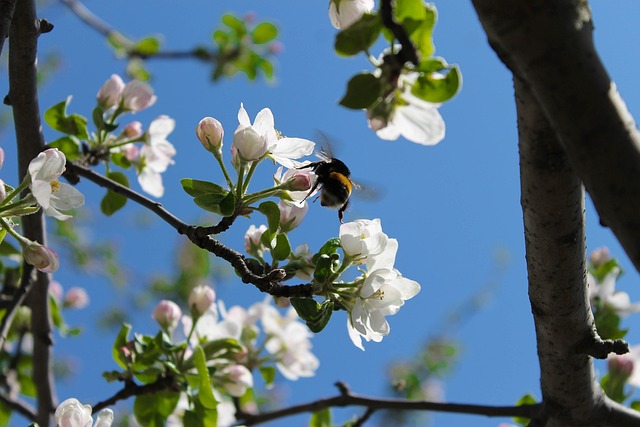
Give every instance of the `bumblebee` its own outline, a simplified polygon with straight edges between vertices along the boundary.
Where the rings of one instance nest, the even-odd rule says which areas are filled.
[[[348,167],[340,160],[330,156],[326,152],[322,151],[316,154],[321,160],[298,168],[300,169],[311,168],[318,178],[305,198],[305,200],[321,185],[321,192],[320,197],[321,205],[330,208],[338,209],[338,217],[341,223],[343,222],[343,213],[347,208],[349,203],[349,199],[354,188],[360,188],[350,178],[351,173]]]

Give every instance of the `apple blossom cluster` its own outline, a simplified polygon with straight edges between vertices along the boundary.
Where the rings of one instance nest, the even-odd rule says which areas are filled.
[[[8,234],[15,238],[21,246],[24,259],[27,263],[32,265],[42,272],[49,273],[56,271],[59,267],[59,259],[56,253],[50,248],[37,242],[32,241],[19,234],[14,228],[16,224],[14,218],[35,213],[40,209],[47,215],[61,221],[71,219],[70,211],[84,205],[84,196],[74,187],[58,180],[65,170],[66,160],[65,155],[57,149],[51,148],[42,152],[30,162],[27,175],[19,186],[14,188],[0,180],[0,242]],[[4,151],[0,150],[0,159],[4,161]],[[21,198],[21,194],[24,190],[28,190],[28,194]]]
[[[391,46],[377,59],[371,55],[370,49],[382,34],[383,20],[379,13],[373,14],[374,0],[329,0],[329,18],[335,28],[341,30],[336,37],[335,50],[342,55],[350,56],[365,52],[375,70],[358,74],[349,81],[346,94],[339,103],[348,108],[365,110],[369,126],[383,140],[395,140],[402,136],[408,140],[423,145],[435,145],[445,137],[445,124],[438,110],[440,104],[454,97],[461,85],[461,75],[458,66],[447,64],[444,59],[433,56],[435,49],[432,38],[433,28],[436,21],[436,7],[432,4],[426,4],[421,0],[396,2],[392,12],[394,21],[403,26],[413,46],[402,46],[391,41]]]
[[[89,132],[87,118],[76,114],[67,115],[66,110],[70,98],[50,108],[45,114],[45,119],[50,126],[66,135],[50,143],[49,146],[61,149],[70,160],[93,166],[103,162],[107,170],[106,176],[128,187],[128,180],[123,173],[111,170],[112,165],[127,169],[134,167],[138,181],[143,191],[155,197],[160,197],[165,193],[161,174],[167,170],[168,166],[174,164],[175,148],[167,139],[175,127],[175,120],[165,115],[160,115],[149,124],[145,131],[141,122],[134,120],[123,126],[118,123],[126,114],[134,114],[150,107],[157,101],[157,97],[149,84],[138,80],[133,80],[125,84],[120,76],[114,74],[106,80],[97,93],[97,104],[93,111],[92,116],[95,132]],[[109,191],[101,205],[105,214],[112,214],[123,206],[127,200]]]
[[[380,219],[368,220],[362,219],[340,225],[340,239],[329,240],[317,254],[311,254],[307,245],[302,245],[288,257],[289,263],[283,267],[289,274],[307,280],[311,279],[316,294],[326,299],[321,305],[310,299],[290,299],[293,305],[312,331],[317,332],[325,326],[329,319],[333,310],[342,309],[348,312],[347,326],[349,337],[356,346],[363,350],[362,337],[367,341],[379,342],[391,331],[386,317],[396,314],[406,301],[415,296],[420,290],[420,284],[402,276],[394,266],[398,245],[397,240],[388,237],[382,230]],[[266,225],[258,227],[252,225],[245,235],[245,248],[248,254],[264,263],[263,255],[270,249],[262,236],[269,231]],[[342,282],[338,280],[350,266],[357,267],[360,275],[350,282]],[[340,247],[344,255],[342,261],[336,251]]]
[[[128,339],[129,328],[123,329],[114,346],[117,361],[125,371],[106,373],[107,378],[122,380],[131,376],[145,383],[171,373],[176,381],[176,390],[171,399],[169,425],[188,425],[188,419],[195,413],[211,411],[216,413],[219,425],[229,425],[235,418],[235,407],[231,399],[247,396],[254,386],[254,372],[259,372],[269,388],[273,384],[276,369],[286,378],[290,380],[313,376],[320,363],[311,350],[311,333],[299,319],[294,309],[290,308],[283,314],[267,300],[255,304],[247,309],[237,306],[226,308],[222,301],[216,301],[214,290],[207,286],[201,285],[192,289],[188,298],[189,314],[184,314],[177,304],[168,300],[160,301],[151,314],[162,329],[156,337],[136,334],[133,340]],[[147,395],[134,405],[134,414],[143,425],[146,407],[161,402],[150,402]]]
[[[104,409],[99,412],[94,423],[92,417],[92,410],[91,406],[87,404],[83,405],[75,398],[69,398],[61,403],[57,408],[54,415],[57,427],[109,427],[113,424],[114,414],[111,409]]]

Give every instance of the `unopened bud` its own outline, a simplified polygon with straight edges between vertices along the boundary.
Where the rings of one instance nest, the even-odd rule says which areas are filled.
[[[201,285],[193,288],[190,293],[188,299],[188,305],[190,310],[194,316],[200,316],[206,312],[213,303],[215,299],[215,293],[213,289],[208,286]]]
[[[221,124],[217,119],[210,117],[204,117],[199,123],[196,129],[196,134],[205,149],[213,153],[221,151],[222,146],[222,142],[224,134],[224,130]]]
[[[608,360],[608,367],[609,373],[612,377],[621,378],[625,380],[629,378],[632,374],[634,367],[634,361],[632,356],[628,353],[623,355],[611,355]]]
[[[142,124],[138,121],[134,121],[126,126],[123,130],[123,134],[128,138],[126,139],[132,139],[140,137],[142,134]]]
[[[308,191],[311,187],[311,179],[309,173],[300,172],[296,172],[293,176],[288,179],[286,183],[286,189],[290,191]]]
[[[89,303],[89,298],[87,293],[84,288],[76,287],[72,287],[66,294],[64,300],[64,306],[70,308],[75,308],[80,309],[86,307]]]
[[[23,248],[23,255],[27,263],[36,267],[40,272],[51,273],[55,271],[59,268],[59,259],[56,253],[51,249],[36,242],[32,242]]]
[[[115,74],[113,74],[102,86],[97,94],[97,99],[100,106],[105,110],[114,107],[118,104],[120,97],[125,85],[121,77]]]
[[[164,329],[169,331],[173,330],[176,326],[182,315],[181,309],[178,305],[171,301],[167,300],[161,300],[158,304],[154,309],[152,313],[152,318],[157,321],[160,326]]]
[[[611,258],[609,249],[605,246],[594,249],[591,253],[589,259],[592,266],[596,268],[610,260]]]

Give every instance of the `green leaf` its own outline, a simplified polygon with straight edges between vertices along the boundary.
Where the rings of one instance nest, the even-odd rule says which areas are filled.
[[[537,403],[534,397],[530,394],[525,394],[516,402],[516,406],[528,405],[532,405]],[[513,420],[517,423],[523,425],[528,425],[530,421],[528,418],[522,417],[514,417]]]
[[[199,376],[199,389],[198,398],[200,403],[207,409],[215,409],[218,403],[214,396],[206,363],[205,353],[202,347],[198,346],[194,351],[194,355],[193,360]]]
[[[267,22],[262,22],[256,26],[251,33],[252,37],[254,43],[259,44],[266,43],[273,40],[277,37],[278,33],[278,29],[274,24]]]
[[[280,210],[278,206],[275,202],[271,201],[265,201],[258,206],[258,211],[265,215],[267,219],[268,226],[268,230],[271,234],[276,233],[280,224]]]
[[[222,187],[212,182],[193,179],[187,178],[182,178],[180,182],[184,191],[188,194],[194,197],[205,194],[221,194],[226,195],[227,191]]]
[[[265,76],[269,80],[273,78],[274,72],[274,67],[273,63],[268,60],[261,58],[257,65],[263,72]]]
[[[364,14],[361,19],[348,27],[337,34],[334,47],[337,53],[347,56],[352,56],[366,50],[373,45],[379,36],[382,24],[378,15]]]
[[[425,58],[432,56],[436,50],[433,41],[433,32],[435,25],[437,16],[435,7],[425,4],[423,10],[426,12],[424,18],[418,19],[410,16],[404,19],[403,23],[408,33],[411,40],[422,57]]]
[[[272,387],[275,380],[276,372],[276,371],[275,367],[271,366],[262,366],[264,367],[260,367],[260,372],[263,379],[267,387],[268,388]]]
[[[7,233],[6,229],[0,229],[0,246],[4,241],[4,239]]]
[[[229,191],[226,195],[220,202],[219,207],[220,205],[220,212],[223,216],[227,217],[233,215],[235,211],[236,205],[236,200],[234,192]]]
[[[131,162],[123,153],[115,152],[110,152],[110,160],[116,165],[124,169],[127,169],[131,167]]]
[[[183,425],[191,427],[218,427],[217,416],[217,409],[211,409],[205,408],[197,399],[193,401],[194,411],[186,410],[183,419]]]
[[[1,403],[0,404],[0,426],[4,426],[8,425],[12,412],[10,408]],[[36,426],[37,427],[37,423]]]
[[[301,319],[305,320],[306,324],[312,332],[317,333],[324,329],[330,318],[333,311],[333,302],[328,300],[325,301],[321,304],[317,303],[314,299],[308,298],[291,298],[290,300],[292,305],[295,309]]]
[[[282,233],[278,233],[276,237],[276,245],[271,251],[272,256],[277,260],[281,261],[287,259],[287,258],[291,252],[291,247],[290,243],[286,234]]]
[[[395,0],[395,6],[394,11],[395,17],[398,22],[402,22],[406,19],[410,19],[418,21],[424,20],[427,16],[423,0]]]
[[[348,81],[346,93],[339,103],[346,108],[355,109],[365,109],[372,105],[380,96],[382,89],[382,85],[379,79],[370,73],[362,73],[354,76]]]
[[[116,193],[110,190],[109,189],[101,202],[101,211],[109,217],[126,205],[127,199],[124,195]],[[117,172],[109,172],[107,175],[108,178],[124,186],[129,187],[129,182],[127,177],[123,173],[115,171]]]
[[[231,14],[226,14],[221,17],[222,22],[230,28],[234,30],[238,35],[245,34],[246,32],[246,26],[244,22],[235,16]]]
[[[315,264],[317,264],[317,259],[322,255],[332,255],[337,253],[337,251],[341,246],[341,242],[339,237],[335,237],[330,239],[326,242],[323,245],[318,252],[318,253],[313,256],[312,261]]]
[[[151,75],[145,66],[144,62],[138,58],[133,58],[128,61],[126,70],[126,74],[132,78],[143,81],[150,81]]]
[[[339,255],[336,253],[330,255],[322,254],[316,258],[314,255],[314,262],[316,266],[314,273],[314,280],[318,283],[323,284],[333,275],[334,271],[334,262],[339,259]]]
[[[331,418],[331,408],[326,408],[319,411],[313,413],[311,417],[309,427],[332,427]]]
[[[438,103],[444,102],[452,98],[458,92],[462,80],[460,71],[457,66],[453,66],[444,74],[437,72],[420,75],[411,90],[412,94],[419,98],[429,102]]]
[[[146,394],[140,395],[135,398],[133,410],[137,421],[144,427],[161,427],[165,426],[166,420],[174,411],[179,400],[180,393],[174,391],[163,390],[150,394]]]
[[[136,42],[132,49],[132,50],[143,55],[154,55],[158,53],[160,45],[160,39],[154,36],[148,36],[150,37],[145,37]]]
[[[131,325],[127,324],[123,324],[114,342],[112,349],[112,356],[114,360],[121,368],[126,369],[128,365],[128,360],[124,358],[121,349],[124,347],[126,347],[129,341],[129,334],[131,330]]]
[[[66,135],[48,144],[48,146],[52,148],[56,148],[64,153],[67,160],[77,160],[81,155],[80,143],[78,139],[74,136]]]
[[[631,410],[632,409],[636,411],[640,412],[640,401],[634,401],[630,403]]]
[[[594,268],[591,264],[589,267],[589,272],[595,277],[598,282],[604,281],[605,277],[610,273],[616,268],[620,269],[620,266],[615,258],[609,260],[598,266],[598,268]],[[620,271],[620,275],[623,273]]]
[[[196,205],[205,210],[216,213],[222,215],[220,205],[221,201],[225,198],[226,194],[214,193],[207,193],[209,194],[204,194],[194,197],[194,201]]]
[[[63,133],[75,136],[81,139],[88,139],[87,120],[85,117],[75,114],[67,116],[66,111],[67,106],[71,100],[71,95],[65,100],[53,106],[46,111],[44,115],[44,119],[49,126],[54,129]]]

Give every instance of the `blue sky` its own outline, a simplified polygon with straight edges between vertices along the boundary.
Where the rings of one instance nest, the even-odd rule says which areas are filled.
[[[405,276],[421,283],[422,291],[390,319],[392,333],[380,343],[367,343],[365,353],[353,346],[347,335],[345,315],[337,313],[324,331],[313,339],[314,351],[322,362],[316,377],[285,384],[291,404],[336,394],[333,383],[341,379],[357,393],[376,395],[383,393],[389,361],[410,356],[428,336],[437,333],[446,313],[487,282],[495,268],[495,252],[508,253],[510,261],[490,302],[461,328],[455,338],[462,340],[462,358],[445,384],[445,399],[450,402],[509,405],[525,393],[539,394],[535,338],[528,300],[519,188],[516,120],[510,74],[491,51],[469,1],[435,2],[440,15],[435,32],[436,53],[461,67],[464,81],[460,94],[440,109],[448,127],[445,140],[435,147],[422,147],[401,139],[395,142],[380,141],[367,127],[364,114],[337,106],[349,76],[369,67],[364,58],[338,58],[332,48],[335,31],[328,21],[326,2],[193,1],[185,3],[167,0],[130,2],[119,0],[108,2],[85,2],[95,13],[131,37],[162,33],[168,49],[180,49],[207,41],[222,12],[241,14],[253,10],[259,18],[279,23],[284,51],[277,59],[275,83],[249,82],[240,77],[214,84],[208,82],[209,67],[190,61],[150,61],[158,103],[135,117],[146,125],[160,113],[176,118],[177,128],[169,139],[178,149],[176,163],[164,175],[166,191],[162,204],[183,219],[193,221],[201,214],[178,183],[184,177],[212,180],[222,179],[212,157],[201,148],[193,130],[203,116],[217,117],[227,129],[226,148],[230,145],[240,101],[252,117],[263,107],[272,108],[278,129],[288,136],[312,138],[317,128],[338,139],[335,154],[348,164],[355,178],[380,189],[383,197],[376,201],[354,200],[344,219],[381,218],[384,232],[400,241],[396,266]],[[57,3],[39,12],[56,25],[54,31],[41,38],[41,49],[61,52],[63,65],[41,92],[41,111],[70,95],[75,96],[68,110],[89,115],[99,86],[113,73],[123,74],[124,63],[114,58],[103,39]],[[637,78],[638,58],[634,50],[640,37],[640,3],[632,0],[605,1],[593,1],[596,44],[606,66],[634,115],[640,111],[640,83]],[[170,273],[175,244],[182,238],[157,218],[148,227],[136,229],[132,218],[142,210],[131,204],[113,217],[100,219],[94,237],[114,240],[129,271],[140,269],[144,274]],[[103,399],[116,390],[101,379],[100,372],[116,368],[110,357],[111,336],[101,332],[57,340],[56,353],[77,359],[78,376],[59,386],[59,398],[76,397],[87,403]],[[118,301],[102,277],[85,278],[63,267],[55,277],[66,287],[85,285],[93,302],[89,309],[68,314],[68,323],[79,325],[88,322],[104,302]],[[589,250],[607,244],[627,271],[618,286],[640,300],[638,276],[608,229],[602,228],[588,200],[587,239]],[[302,226],[290,235],[293,246],[307,241],[314,249],[339,232],[336,214],[315,203]],[[235,280],[218,287],[218,295],[228,304],[248,305],[263,298],[256,290]],[[505,419],[448,415],[436,415],[434,426],[494,426]],[[12,132],[0,134],[8,160],[1,174],[5,182],[15,180],[15,168],[9,164],[15,151]],[[255,220],[240,219],[222,241],[241,250],[243,233]],[[135,316],[134,329],[150,333],[155,328],[148,312]],[[79,186],[92,206],[97,207],[102,193],[84,181]],[[264,163],[254,184],[266,183],[276,168]],[[639,333],[633,329],[628,337],[632,345],[640,341]],[[357,407],[338,412],[344,417],[362,412]],[[303,425],[305,418],[290,423],[272,425]],[[626,320],[628,327],[637,322],[637,315]],[[48,141],[56,134],[44,126]],[[134,275],[132,286],[144,276]]]

